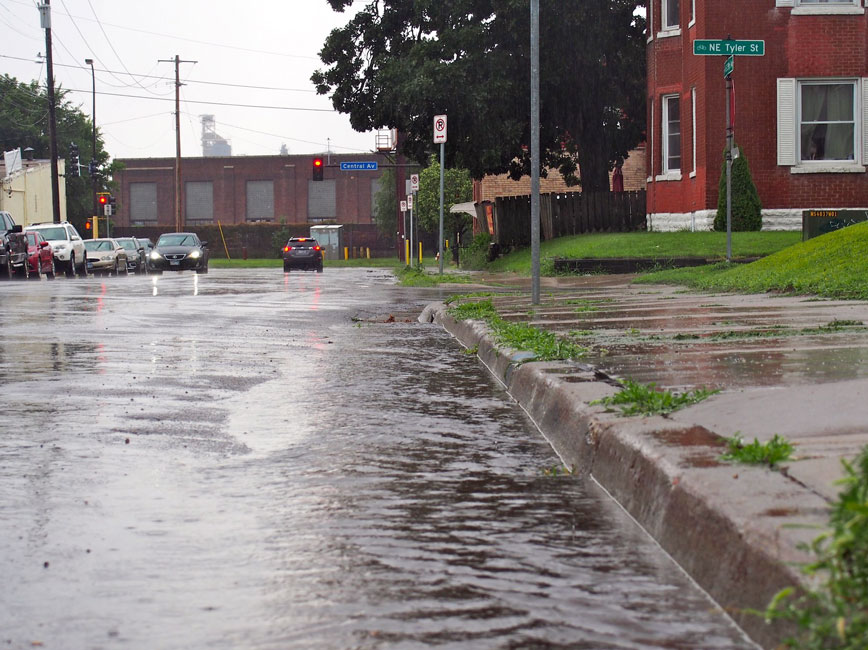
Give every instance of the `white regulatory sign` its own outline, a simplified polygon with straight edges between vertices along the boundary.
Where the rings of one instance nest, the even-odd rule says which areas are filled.
[[[415,192],[419,190],[419,174],[410,174],[410,183],[411,191]]]
[[[402,200],[401,202],[400,200],[400,206],[401,212],[406,212],[408,209],[407,202],[406,200]]]
[[[411,194],[407,196],[407,203],[409,210],[413,210],[414,208],[414,199],[412,194]]]
[[[439,115],[434,117],[434,121],[433,125],[434,129],[434,144],[447,142],[447,115]]]

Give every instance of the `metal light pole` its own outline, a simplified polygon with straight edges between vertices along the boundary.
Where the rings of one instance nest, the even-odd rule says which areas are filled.
[[[45,31],[45,38],[47,73],[47,93],[49,105],[49,137],[51,190],[53,222],[57,223],[61,222],[59,177],[57,161],[58,157],[56,120],[56,107],[53,70],[50,0],[44,0],[43,4],[37,5],[40,13],[41,26]]]
[[[93,197],[92,206],[92,215],[98,218],[98,199],[97,195],[98,189],[96,171],[97,140],[96,135],[95,102],[95,73],[92,59],[88,58],[84,62],[91,67],[92,75],[92,153],[89,170],[91,176]]]
[[[530,0],[531,38],[531,123],[530,127],[531,139],[531,213],[532,283],[532,304],[536,305],[540,303],[540,148],[540,70],[539,57],[540,49],[539,0]]]

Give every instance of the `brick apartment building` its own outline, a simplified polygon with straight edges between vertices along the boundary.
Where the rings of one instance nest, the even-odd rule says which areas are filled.
[[[648,112],[647,207],[649,227],[655,230],[710,229],[716,212],[726,130],[726,94],[723,70],[725,57],[693,55],[694,39],[764,40],[765,56],[734,56],[735,118],[735,143],[746,156],[763,206],[763,229],[800,229],[802,209],[868,208],[868,22],[864,0],[649,0],[647,63]]]
[[[313,155],[215,157],[181,158],[181,210],[184,227],[210,224],[233,225],[248,223],[311,223],[372,224],[373,200],[378,188],[385,161],[378,155],[338,155],[324,156],[323,181],[313,181]],[[126,167],[115,175],[118,185],[116,226],[162,226],[173,228],[175,224],[175,158],[146,158],[142,159],[118,159]],[[378,170],[341,171],[339,163],[378,161]]]

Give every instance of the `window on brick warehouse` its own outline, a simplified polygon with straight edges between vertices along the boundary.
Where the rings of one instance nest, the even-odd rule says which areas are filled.
[[[662,0],[661,11],[661,15],[662,29],[677,29],[680,25],[680,0]]]
[[[804,161],[852,161],[856,159],[856,82],[817,82],[801,81],[799,85],[799,107],[800,151],[799,160]]]

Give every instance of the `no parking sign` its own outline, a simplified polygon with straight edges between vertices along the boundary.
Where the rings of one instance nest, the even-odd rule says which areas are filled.
[[[445,143],[447,140],[447,115],[438,115],[434,117],[434,143]]]

